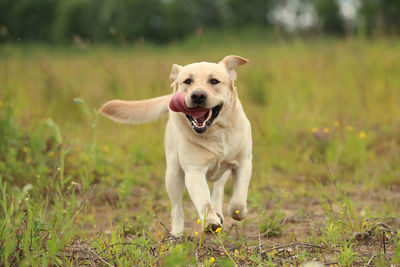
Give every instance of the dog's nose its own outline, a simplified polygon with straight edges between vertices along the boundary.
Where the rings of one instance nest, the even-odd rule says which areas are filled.
[[[196,90],[191,93],[191,99],[194,104],[198,104],[199,105],[204,104],[207,99],[207,93],[201,90]]]

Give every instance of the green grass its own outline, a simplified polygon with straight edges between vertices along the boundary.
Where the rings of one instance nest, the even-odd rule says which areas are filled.
[[[369,261],[381,266],[399,263],[399,230],[400,122],[400,39],[301,40],[296,38],[276,41],[265,38],[245,38],[240,34],[226,42],[215,40],[219,36],[197,37],[164,47],[141,45],[120,47],[56,48],[33,45],[14,46],[5,44],[0,49],[0,205],[0,262],[6,266],[70,265],[85,264],[108,265],[178,265],[183,263],[226,266],[249,264],[259,266],[300,265],[312,260],[345,266],[364,265]],[[186,64],[197,61],[218,61],[228,54],[236,54],[250,59],[250,63],[238,69],[237,89],[246,112],[252,124],[254,148],[253,173],[249,194],[249,217],[239,224],[228,218],[218,237],[204,234],[187,193],[184,198],[186,236],[180,240],[168,239],[170,205],[164,186],[165,160],[163,146],[163,135],[166,119],[142,125],[120,125],[98,116],[96,109],[110,99],[143,99],[170,93],[169,71],[173,63]],[[226,201],[233,190],[228,181]]]

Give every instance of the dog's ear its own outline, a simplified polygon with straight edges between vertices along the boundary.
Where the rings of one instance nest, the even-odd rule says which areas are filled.
[[[175,81],[179,73],[182,68],[182,66],[175,64],[173,64],[172,67],[169,78],[174,81]]]
[[[218,63],[224,66],[228,72],[230,76],[233,81],[236,80],[237,76],[237,75],[234,69],[238,66],[242,65],[248,62],[248,60],[239,56],[232,55],[228,55],[230,56],[227,56],[221,61]]]
[[[169,78],[174,82],[171,83],[171,87],[175,89],[173,90],[176,90],[175,86],[177,77],[179,73],[182,68],[182,66],[175,64],[173,64],[172,67]]]

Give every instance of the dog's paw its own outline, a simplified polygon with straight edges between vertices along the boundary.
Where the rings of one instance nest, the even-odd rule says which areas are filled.
[[[184,232],[182,231],[178,232],[174,232],[173,231],[169,232],[169,237],[172,238],[183,238],[184,236]]]
[[[233,219],[239,221],[244,219],[247,215],[247,209],[246,205],[238,203],[230,203],[228,207],[228,212]]]
[[[222,224],[223,222],[221,217],[217,214],[216,214],[212,216],[208,216],[205,223],[206,226],[204,230],[206,232],[215,232],[218,228],[222,228]]]
[[[217,229],[221,229],[222,227],[222,225],[218,224],[208,224],[204,230],[206,233],[210,233],[212,232],[216,233],[217,231]]]

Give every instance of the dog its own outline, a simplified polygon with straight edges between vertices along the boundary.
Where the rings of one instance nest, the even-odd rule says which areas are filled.
[[[223,210],[224,185],[232,173],[233,183],[233,192],[228,207],[228,213],[234,220],[243,220],[247,214],[247,197],[252,168],[252,148],[251,125],[244,112],[234,82],[237,77],[235,68],[248,62],[248,60],[238,56],[230,55],[218,63],[201,62],[182,66],[173,64],[170,76],[172,81],[173,94],[140,101],[131,101],[113,100],[106,103],[99,109],[100,113],[115,121],[123,123],[139,123],[155,120],[164,114],[169,113],[169,119],[166,126],[165,141],[166,169],[166,187],[171,203],[171,233],[178,236],[184,233],[184,215],[182,205],[182,197],[186,187],[205,229],[209,231],[214,231],[222,226],[224,221]],[[207,181],[214,182],[212,196]]]

